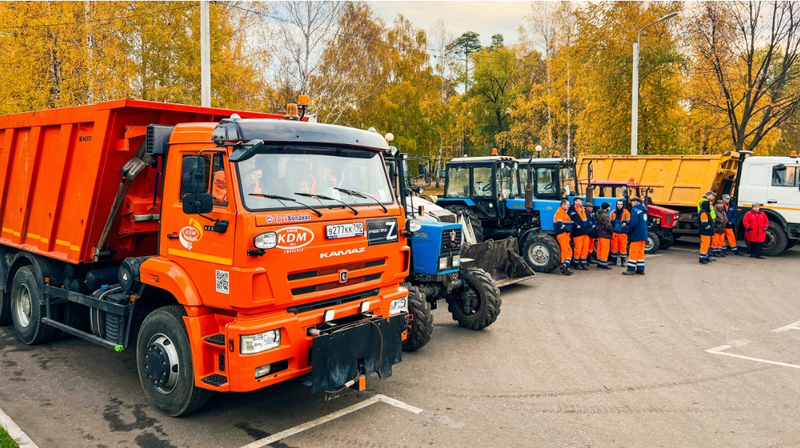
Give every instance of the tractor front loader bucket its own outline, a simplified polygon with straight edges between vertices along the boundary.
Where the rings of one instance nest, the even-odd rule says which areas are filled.
[[[512,237],[501,240],[489,240],[481,243],[469,244],[463,244],[461,252],[462,264],[466,267],[476,267],[482,269],[491,275],[498,287],[502,287],[534,277],[535,273],[519,254],[517,239]]]

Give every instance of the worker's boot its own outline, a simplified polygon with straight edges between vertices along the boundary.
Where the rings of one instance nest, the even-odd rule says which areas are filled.
[[[636,274],[635,271],[627,270],[623,272],[622,271],[622,275],[634,275]]]
[[[562,275],[568,275],[566,276],[572,275],[572,273],[569,268],[566,264],[561,264],[560,266],[560,270]]]
[[[627,256],[624,256],[620,257],[620,266],[625,267],[627,266],[627,262],[628,258]]]

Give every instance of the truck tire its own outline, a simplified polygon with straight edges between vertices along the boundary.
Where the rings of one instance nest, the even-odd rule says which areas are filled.
[[[656,233],[652,231],[648,231],[648,236],[645,242],[645,247],[644,249],[646,254],[652,254],[658,251],[661,243],[659,237]]]
[[[526,239],[522,251],[522,255],[526,263],[536,272],[540,272],[545,273],[553,271],[560,263],[560,247],[557,241],[551,235],[544,233],[539,233]]]
[[[203,407],[211,397],[211,390],[196,388],[189,340],[183,317],[187,315],[182,305],[160,307],[146,316],[139,331],[136,354],[138,371],[141,384],[146,394],[157,409],[172,417],[185,416]],[[150,362],[153,357],[156,362]]]
[[[462,268],[459,272],[459,278],[467,283],[468,287],[462,291],[462,295],[453,295],[448,298],[448,309],[460,327],[475,330],[481,330],[491,325],[498,317],[501,305],[500,292],[491,276],[479,268]],[[463,305],[464,294],[471,295],[476,304],[472,310],[466,311]]]
[[[781,225],[773,221],[769,221],[766,237],[763,249],[763,255],[770,256],[775,256],[779,255],[787,249],[788,243],[788,238]]]
[[[30,345],[40,344],[51,340],[58,336],[58,330],[42,322],[41,318],[45,316],[46,312],[43,297],[32,266],[23,266],[16,273],[9,293],[11,314],[12,320],[19,340],[24,343]]]
[[[670,232],[668,233],[662,233],[660,237],[660,244],[659,248],[660,250],[664,250],[668,249],[672,246],[674,242],[674,238],[672,233]]]
[[[407,323],[407,336],[406,340],[402,342],[402,350],[409,352],[417,350],[423,347],[430,341],[433,329],[433,316],[425,294],[416,286],[408,284],[402,284],[409,290],[408,303],[408,310],[411,318]]]
[[[465,206],[459,205],[452,205],[445,208],[458,216],[459,211],[467,218],[472,226],[473,232],[475,235],[477,242],[484,242],[484,233],[482,225],[480,220],[477,214],[471,209]]]

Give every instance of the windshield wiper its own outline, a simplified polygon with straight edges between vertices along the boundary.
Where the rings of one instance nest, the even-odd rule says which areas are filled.
[[[338,199],[319,194],[313,194],[298,192],[292,193],[299,196],[307,197],[320,200],[328,200],[337,202],[348,208],[356,215],[358,215],[358,211],[350,205]]]
[[[322,212],[298,200],[291,198],[281,196],[264,194],[258,193],[250,193],[247,195],[263,198],[272,199],[280,201],[291,201],[303,206],[317,214],[318,217],[322,217]],[[284,206],[286,205],[281,202]]]
[[[383,209],[385,213],[388,213],[388,209],[379,201],[373,198],[367,194],[359,191],[341,188],[337,187],[333,187],[334,190],[340,191],[352,196],[357,197],[364,199],[371,199],[374,203],[378,205]]]

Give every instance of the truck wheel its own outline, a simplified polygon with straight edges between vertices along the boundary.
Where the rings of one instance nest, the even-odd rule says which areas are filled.
[[[560,263],[560,247],[557,241],[551,236],[545,233],[539,233],[526,239],[522,252],[523,257],[526,263],[536,272],[541,272],[545,273],[553,271]]]
[[[475,235],[477,242],[484,242],[484,233],[482,225],[480,220],[478,216],[474,211],[467,207],[458,205],[453,205],[445,208],[456,215],[460,212],[467,218],[472,226],[473,232]]]
[[[501,300],[499,296],[500,292],[491,276],[481,269],[477,268],[462,268],[459,272],[459,278],[469,286],[459,295],[454,295],[448,298],[448,309],[460,327],[476,330],[481,330],[491,325],[497,318],[500,312]],[[470,301],[469,309],[465,309],[464,298]]]
[[[186,314],[185,309],[179,305],[160,307],[146,316],[139,332],[136,353],[139,377],[144,391],[156,408],[173,417],[188,415],[204,406],[211,396],[211,390],[196,388],[189,339],[183,318]]]
[[[56,329],[42,322],[41,318],[46,315],[43,297],[31,266],[22,266],[17,272],[14,278],[9,296],[12,321],[21,342],[30,345],[40,344],[54,339],[59,333]]]
[[[433,328],[433,316],[429,304],[426,299],[426,295],[417,287],[409,284],[402,284],[408,289],[409,293],[408,300],[409,300],[408,307],[410,319],[407,323],[407,338],[402,344],[402,350],[408,352],[417,350],[423,347],[430,341]]]
[[[788,239],[781,225],[773,221],[769,221],[766,237],[763,249],[763,254],[767,256],[775,256],[779,255],[787,249]]]
[[[648,235],[647,239],[645,243],[645,247],[644,249],[646,254],[651,254],[656,253],[660,246],[660,238],[656,233],[652,231],[648,231]]]
[[[670,231],[669,233],[665,233],[661,234],[660,240],[660,244],[659,249],[661,250],[665,250],[669,248],[673,245],[674,241],[673,235]]]

